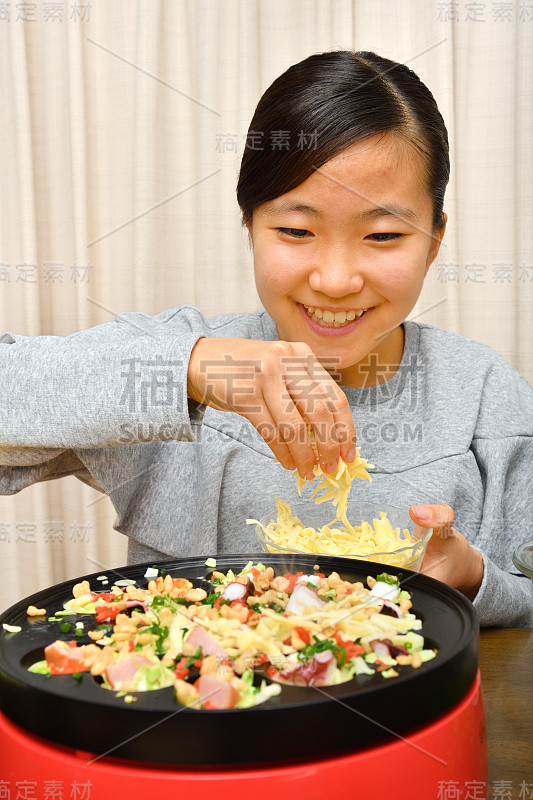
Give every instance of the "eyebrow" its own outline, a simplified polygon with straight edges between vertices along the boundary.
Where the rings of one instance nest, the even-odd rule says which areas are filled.
[[[418,215],[413,209],[392,204],[386,207],[378,206],[355,215],[355,220],[361,222],[374,220],[384,216],[392,216],[401,219],[417,221]],[[298,212],[319,219],[323,219],[323,214],[317,209],[305,204],[299,203],[295,201],[285,201],[280,203],[270,203],[263,208],[263,213],[268,216],[272,216],[285,213]]]

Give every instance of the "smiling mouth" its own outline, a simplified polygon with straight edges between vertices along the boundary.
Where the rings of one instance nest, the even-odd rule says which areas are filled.
[[[360,318],[368,309],[358,309],[360,310],[351,309],[347,311],[342,311],[334,312],[316,307],[303,305],[303,307],[311,319],[318,324],[327,328],[341,328]]]

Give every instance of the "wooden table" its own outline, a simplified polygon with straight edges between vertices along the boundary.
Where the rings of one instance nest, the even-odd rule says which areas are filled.
[[[482,629],[480,639],[480,665],[487,725],[489,764],[489,785],[491,789],[489,796],[527,800],[533,796],[533,629],[529,628],[511,629]],[[496,782],[512,781],[512,791],[498,795],[494,789]],[[523,795],[520,788],[523,781],[530,786]]]

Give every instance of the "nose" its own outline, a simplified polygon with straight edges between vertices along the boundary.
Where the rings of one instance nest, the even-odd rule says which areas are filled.
[[[360,263],[355,259],[354,254],[344,251],[336,252],[330,256],[321,258],[319,263],[315,264],[309,273],[309,284],[313,291],[318,292],[330,297],[339,298],[360,292],[365,282]]]

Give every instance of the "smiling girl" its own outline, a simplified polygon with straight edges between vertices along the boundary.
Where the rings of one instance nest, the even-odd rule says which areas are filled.
[[[519,543],[532,536],[531,489],[533,390],[517,372],[490,348],[428,325],[405,321],[415,304],[445,232],[444,193],[450,173],[446,127],[430,92],[409,68],[370,53],[341,51],[314,55],[284,72],[261,97],[249,129],[262,134],[263,145],[245,147],[236,193],[253,250],[256,285],[265,310],[252,314],[229,314],[206,320],[196,308],[182,305],[153,317],[140,313],[121,314],[115,321],[65,338],[0,336],[4,408],[0,457],[1,491],[9,495],[32,483],[72,474],[109,495],[117,511],[116,529],[130,536],[129,561],[254,550],[254,535],[244,520],[271,512],[277,495],[292,503],[297,499],[292,469],[311,480],[316,457],[309,439],[308,423],[313,431],[323,471],[334,472],[339,458],[354,461],[356,438],[362,455],[376,465],[372,484],[352,488],[351,498],[408,506],[417,525],[435,530],[421,570],[463,591],[476,605],[482,624],[533,625],[533,584],[512,573],[512,552]],[[269,147],[269,136],[284,131],[287,146]]]

